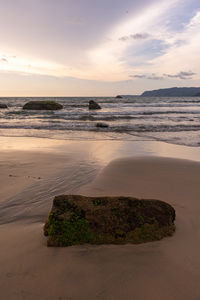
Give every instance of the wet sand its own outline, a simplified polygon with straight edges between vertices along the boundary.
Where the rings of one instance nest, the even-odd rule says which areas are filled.
[[[110,156],[100,165],[100,157],[94,173],[89,172],[81,159],[81,166],[79,150],[75,156],[71,147],[64,153],[54,151],[22,151],[14,149],[1,151],[0,168],[0,191],[1,195],[0,208],[0,237],[1,241],[0,254],[0,287],[2,299],[76,299],[137,299],[141,300],[152,299],[164,300],[172,299],[176,300],[189,299],[195,300],[200,299],[199,279],[200,275],[200,220],[199,216],[200,208],[200,162],[183,159],[167,158],[156,156],[131,156],[112,160],[116,155]],[[64,248],[46,248],[46,239],[42,233],[42,228],[52,202],[52,195],[60,192],[72,191],[86,195],[129,195],[144,198],[154,198],[166,201],[173,205],[176,210],[176,232],[173,237],[167,238],[157,242],[138,245],[109,245],[95,246],[87,245]],[[70,190],[67,185],[72,176],[76,187]],[[79,172],[71,173],[77,163]],[[80,183],[80,178],[85,176],[89,179]],[[57,189],[52,185],[55,180]],[[95,161],[90,159],[92,167]],[[63,175],[67,181],[61,181]],[[89,158],[84,153],[85,161]],[[45,192],[45,198],[41,192]]]

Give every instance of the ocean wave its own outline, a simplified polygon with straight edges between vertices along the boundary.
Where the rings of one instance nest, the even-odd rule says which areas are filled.
[[[121,131],[126,132],[130,131],[141,132],[170,132],[193,131],[200,131],[200,124],[186,125],[182,124],[178,125],[158,124],[154,125],[150,124],[126,124],[120,123],[122,124],[112,124],[105,128],[100,128],[100,130],[104,130],[112,132],[115,131]],[[94,130],[99,130],[96,126],[97,122],[79,122],[75,123],[65,122],[67,123],[59,122],[44,122],[40,124],[26,124],[14,123],[16,124],[6,123],[4,124],[0,123],[0,129],[24,129],[51,130],[51,131],[58,130],[64,131],[71,130],[75,130],[73,131],[79,130],[83,131]]]
[[[116,138],[121,134],[135,134],[141,136],[149,136],[154,139],[160,139],[163,135],[165,140],[173,141],[173,139],[179,141],[176,143],[184,143],[187,139],[187,143],[193,145],[194,140],[197,146],[197,135],[200,134],[200,98],[169,98],[125,97],[121,99],[106,97],[96,98],[98,97],[72,97],[34,98],[26,97],[24,98],[16,97],[0,99],[0,102],[6,103],[10,108],[0,111],[0,135],[16,132],[15,134],[19,133],[23,135],[32,135],[45,137],[45,135],[49,137],[56,135],[65,138],[71,134],[78,137],[78,132],[84,132],[85,136],[90,132],[94,132],[99,133],[103,132]],[[30,100],[48,100],[55,100],[63,105],[65,109],[58,111],[26,111],[22,109],[23,105]],[[91,99],[97,101],[103,109],[95,111],[89,111],[88,104]],[[99,122],[107,123],[108,127],[104,128],[97,128],[96,125]]]

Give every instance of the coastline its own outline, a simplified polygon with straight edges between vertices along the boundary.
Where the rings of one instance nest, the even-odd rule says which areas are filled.
[[[0,163],[1,200],[0,205],[0,232],[1,237],[0,260],[1,267],[0,282],[1,294],[4,299],[120,299],[153,299],[189,299],[196,300],[200,298],[199,285],[199,252],[200,248],[199,237],[200,224],[198,213],[200,208],[198,191],[200,182],[200,148],[177,146],[160,142],[144,141],[127,142],[123,141],[61,141],[32,138],[8,138],[2,137],[0,141],[1,150]],[[64,248],[47,248],[42,229],[54,196],[63,193],[81,193],[87,195],[117,195],[121,194],[147,198],[154,197],[172,204],[176,210],[177,214],[176,225],[177,229],[174,236],[161,241],[139,245],[130,245],[118,246],[112,245],[93,246],[87,245]]]

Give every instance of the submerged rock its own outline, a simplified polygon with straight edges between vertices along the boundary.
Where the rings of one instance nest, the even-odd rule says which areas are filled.
[[[89,103],[89,109],[101,109],[101,106],[93,100],[90,100]]]
[[[109,127],[108,124],[99,122],[100,123],[96,123],[96,127],[99,128],[108,128]]]
[[[0,103],[0,109],[5,109],[9,107],[5,104],[1,103]]]
[[[44,227],[44,235],[48,237],[47,246],[67,246],[87,243],[96,244],[114,244],[137,243],[147,242],[161,239],[166,236],[171,236],[175,230],[174,219],[175,221],[175,211],[172,206],[164,202],[157,200],[142,200],[130,197],[87,197],[79,195],[62,195],[54,198],[53,205]]]
[[[84,115],[80,117],[80,120],[85,121],[90,120],[88,121],[93,121],[96,119],[91,115]]]
[[[63,108],[64,107],[60,104],[54,101],[46,100],[48,101],[31,101],[27,103],[23,106],[23,109],[32,110],[58,110]]]

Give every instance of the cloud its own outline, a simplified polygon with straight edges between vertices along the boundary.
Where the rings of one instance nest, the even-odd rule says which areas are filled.
[[[88,78],[95,78],[96,80],[111,81],[118,81],[127,80],[128,74],[151,74],[155,71],[153,69],[148,71],[140,67],[149,65],[149,60],[152,59],[152,46],[154,46],[157,41],[157,34],[156,36],[156,40],[151,41],[153,45],[148,45],[148,50],[146,44],[151,40],[151,36],[155,37],[155,33],[161,28],[160,23],[163,24],[163,17],[165,17],[173,4],[174,6],[174,1],[170,0],[168,1],[157,1],[153,4],[149,4],[141,10],[140,14],[134,15],[130,15],[122,22],[120,22],[106,33],[107,38],[108,37],[112,39],[109,41],[103,41],[102,43],[98,44],[87,53],[91,64],[91,68],[86,68],[88,69],[81,73]],[[132,39],[131,41],[123,42],[119,39],[123,37],[127,37]],[[156,55],[160,55],[159,48]],[[137,41],[143,36],[143,40]],[[147,33],[150,38],[149,40],[147,37]],[[143,53],[145,49],[146,54]],[[155,54],[155,49],[153,49],[153,50]],[[161,74],[164,72],[158,72]],[[159,40],[160,36],[158,36]]]
[[[135,33],[137,34],[132,34],[127,36],[123,36],[118,39],[121,41],[136,40],[143,40],[149,38],[151,35],[147,33]]]
[[[162,74],[166,79],[183,80],[200,80],[199,68],[200,66],[199,62],[200,42],[199,44],[200,36],[200,10],[194,13],[193,11],[193,17],[188,20],[188,21],[180,31],[169,31],[166,26],[163,30],[163,36],[165,39],[165,41],[168,46],[159,57],[149,60],[149,67],[141,68],[135,73],[150,73],[153,68],[155,73]],[[187,71],[180,71],[180,69],[185,70]],[[157,34],[160,29],[159,27]]]
[[[188,72],[180,72],[180,70],[192,70],[198,74],[199,62],[199,24],[200,17],[198,13],[195,18],[191,19],[193,12],[187,12],[188,19],[180,29],[172,28],[171,21],[173,17],[179,22],[175,17],[182,4],[182,0],[142,0],[138,1],[134,0],[117,1],[95,0],[91,10],[91,0],[78,0],[60,1],[64,3],[59,6],[52,0],[47,1],[54,5],[44,5],[43,1],[37,0],[27,1],[33,5],[28,9],[31,13],[29,19],[25,10],[18,14],[18,5],[14,11],[16,26],[13,30],[9,29],[9,37],[2,31],[2,44],[6,46],[0,56],[8,59],[9,63],[1,63],[3,69],[64,77],[70,77],[111,82],[127,80],[129,74],[135,74],[130,77],[149,79],[150,85],[153,80],[170,80],[190,79],[195,75]],[[0,28],[5,28],[8,22],[4,12],[0,12]],[[35,25],[36,1],[40,8],[39,20]],[[15,53],[18,58],[12,59],[3,53]],[[188,39],[192,39],[193,46]],[[81,8],[76,4],[80,2]],[[125,14],[128,8],[129,13]],[[194,52],[196,46],[196,55]]]
[[[129,77],[134,78],[146,78],[146,75],[142,74],[140,75],[129,75]]]
[[[142,79],[157,80],[162,80],[165,78],[162,76],[157,75],[153,73],[149,75],[145,74],[133,75],[129,75],[129,77],[134,78]]]
[[[164,74],[161,76],[158,74],[153,73],[151,74],[142,74],[130,75],[128,76],[132,78],[143,79],[158,80],[162,80],[166,78],[171,78],[185,80],[192,79],[193,76],[197,74],[191,71],[185,72],[186,71],[182,71],[176,74]]]
[[[188,71],[190,72],[186,72],[182,71],[176,74],[162,74],[165,76],[171,78],[177,78],[185,80],[186,79],[192,79],[193,76],[197,74],[193,72]]]
[[[16,56],[3,53],[0,53],[1,59],[0,57],[0,62],[3,62],[10,63],[10,58],[12,60],[18,58]]]
[[[8,62],[9,61],[5,58],[1,58],[0,61],[4,62]]]
[[[148,75],[147,79],[154,80],[162,80],[165,78],[162,76],[160,76],[153,74],[149,76]]]

